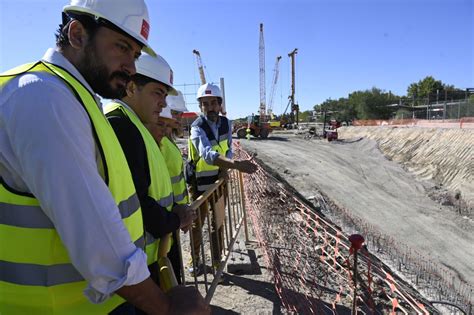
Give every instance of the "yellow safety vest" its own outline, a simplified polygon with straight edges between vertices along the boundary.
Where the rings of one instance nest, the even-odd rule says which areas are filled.
[[[35,197],[30,194],[17,192],[9,187],[2,181],[0,185],[0,221],[0,314],[106,314],[125,301],[116,294],[102,304],[94,304],[87,300],[83,293],[87,283],[72,264],[68,253],[51,221],[44,213]],[[124,223],[133,242],[143,249],[144,244],[142,216],[132,177],[122,150],[113,130],[98,106],[92,94],[66,70],[52,64],[41,61],[36,63],[23,65],[0,75],[0,90],[13,78],[24,73],[45,72],[58,77],[70,88],[89,116],[94,133],[96,143],[102,154],[102,165],[99,165],[99,172],[108,186],[117,205]],[[78,211],[82,210],[78,204]],[[86,226],[83,233],[87,233]]]
[[[142,137],[145,144],[150,174],[151,183],[148,190],[148,195],[156,200],[158,204],[170,211],[171,211],[173,204],[173,190],[167,166],[164,158],[156,142],[151,134],[135,113],[131,111],[120,103],[114,102],[110,102],[103,108],[107,116],[112,112],[119,109],[138,129]],[[150,233],[145,232],[146,245],[147,261],[149,265],[157,261],[157,253],[159,245],[159,239],[155,239]]]
[[[165,159],[171,179],[171,181],[173,188],[174,198],[174,202],[178,204],[188,204],[189,201],[186,184],[183,171],[184,169],[182,157],[181,153],[178,147],[167,137],[163,137],[160,143],[160,148],[163,155]]]
[[[196,169],[196,174],[197,190],[198,194],[201,194],[207,190],[218,179],[219,167],[215,165],[210,165],[202,158],[200,158],[199,153],[192,143],[191,138],[188,141],[188,149],[189,159],[194,162]],[[218,131],[218,139],[216,139],[210,127],[201,115],[193,122],[192,127],[198,127],[204,130],[212,147],[212,150],[217,152],[224,157],[229,149],[228,140],[229,126],[228,119],[222,116],[220,118],[221,122]]]

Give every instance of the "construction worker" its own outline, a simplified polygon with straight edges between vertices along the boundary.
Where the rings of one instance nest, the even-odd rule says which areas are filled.
[[[174,141],[173,131],[176,127],[176,120],[171,114],[172,107],[169,105],[162,110],[158,119],[162,123],[158,126],[163,126],[163,136],[159,144],[162,153],[165,159],[171,177],[171,181],[173,185],[174,201],[179,204],[189,204],[189,198],[183,172],[184,168],[181,152]]]
[[[158,143],[168,168],[170,175],[172,184],[175,203],[184,205],[189,203],[188,194],[183,172],[184,170],[183,160],[180,149],[179,149],[174,141],[173,134],[177,121],[173,117],[171,112],[172,104],[168,103],[169,96],[167,99],[168,106],[164,108],[160,114],[159,121],[162,123],[157,125],[163,129],[162,136]],[[179,246],[179,233],[175,232],[173,235],[173,243],[168,256],[173,266],[174,271],[179,283],[181,276],[181,264],[182,258]]]
[[[150,278],[143,249],[144,244],[142,217],[131,174],[119,143],[100,109],[98,94],[105,98],[116,98],[122,96],[128,78],[135,73],[134,61],[140,54],[142,49],[154,54],[147,41],[150,26],[147,8],[143,0],[130,0],[119,3],[106,0],[73,0],[63,10],[63,20],[56,34],[56,49],[49,49],[40,61],[18,67],[0,75],[0,259],[0,314],[114,314],[114,308],[126,300],[150,314],[177,312],[195,307],[197,294],[188,288],[179,287],[165,295]]]
[[[173,131],[173,135],[178,138],[184,138],[184,132],[182,124],[182,114],[188,111],[184,97],[181,91],[177,90],[178,95],[174,96],[170,95],[167,97],[166,101],[171,110],[171,114],[174,120],[172,122]]]
[[[115,132],[125,154],[132,176],[142,210],[145,228],[146,250],[150,272],[154,280],[158,283],[158,268],[157,263],[158,239],[176,231],[180,228],[185,229],[191,225],[196,216],[185,203],[178,204],[173,195],[172,179],[169,173],[167,164],[156,142],[146,125],[153,125],[158,123],[160,113],[166,105],[165,99],[168,94],[177,94],[172,85],[172,70],[166,60],[159,55],[155,57],[144,54],[136,63],[136,74],[132,76],[126,88],[126,95],[120,100],[115,100],[105,105],[104,111]],[[182,163],[182,159],[178,155],[178,162]],[[173,262],[179,265],[179,261]]]
[[[195,167],[195,172],[194,176],[195,184],[192,190],[192,196],[194,200],[203,193],[217,180],[219,176],[225,176],[227,169],[236,169],[242,172],[249,173],[253,173],[256,169],[256,165],[249,160],[232,160],[232,130],[230,121],[225,116],[218,116],[221,110],[222,100],[222,95],[219,86],[209,83],[200,86],[197,93],[197,98],[202,114],[192,123],[190,137],[188,143],[188,159]],[[196,222],[192,229],[193,241],[193,247],[196,259],[189,271],[195,274],[200,274],[202,271],[202,266],[199,260],[199,250],[201,243],[201,222]],[[220,260],[220,255],[217,244],[218,240],[216,231],[212,232],[213,255],[214,265]],[[205,218],[206,212],[201,209],[200,217]]]

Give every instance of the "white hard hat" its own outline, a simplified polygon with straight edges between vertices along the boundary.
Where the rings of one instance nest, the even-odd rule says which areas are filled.
[[[145,54],[143,54],[135,63],[137,73],[155,80],[167,86],[169,95],[177,95],[177,91],[173,88],[173,72],[170,66],[162,56],[158,55],[155,57]]]
[[[222,99],[222,96],[220,88],[218,86],[211,83],[207,83],[205,84],[200,86],[197,92],[197,100],[198,100],[203,97],[217,97]]]
[[[164,107],[160,113],[160,117],[174,120],[173,116],[172,118],[171,108],[168,106]]]
[[[97,19],[101,18],[110,22],[120,29],[124,31],[143,45],[143,50],[151,55],[157,55],[147,43],[150,27],[150,23],[147,6],[143,0],[71,0],[70,4],[63,7],[64,13],[71,12],[84,13],[92,15]]]
[[[177,90],[177,95],[175,96],[171,95],[167,96],[166,100],[167,106],[168,107],[172,110],[179,112],[187,112],[188,110],[186,106],[185,100],[183,95],[181,91]]]

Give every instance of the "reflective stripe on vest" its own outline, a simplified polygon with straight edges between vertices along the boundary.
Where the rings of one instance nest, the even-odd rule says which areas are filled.
[[[140,133],[145,144],[150,174],[151,183],[148,189],[148,195],[157,201],[158,204],[170,211],[171,211],[173,204],[173,192],[170,178],[167,166],[164,158],[156,142],[151,134],[140,120],[137,115],[125,106],[117,102],[112,102],[105,105],[104,110],[107,116],[111,114],[114,110],[119,110],[136,126]],[[159,240],[154,239],[151,234],[146,233],[146,244],[147,261],[149,265],[157,261],[157,252],[159,244]]]
[[[160,148],[163,155],[165,159],[171,179],[174,197],[174,202],[178,204],[187,204],[189,201],[187,193],[187,189],[183,173],[184,168],[182,156],[180,151],[178,147],[167,137],[163,137],[160,143]]]
[[[214,165],[207,164],[204,159],[199,157],[198,151],[192,143],[191,139],[189,138],[188,147],[190,158],[196,164],[196,176],[198,193],[201,193],[207,190],[218,179],[219,167]],[[228,139],[229,125],[227,118],[220,116],[220,125],[218,129],[218,136],[219,142],[214,140],[215,136],[210,128],[207,124],[202,116],[199,116],[191,126],[202,128],[205,132],[212,146],[212,150],[218,152],[220,155],[225,156],[229,149]]]
[[[87,284],[71,263],[69,256],[53,224],[40,208],[38,200],[30,194],[17,192],[0,181],[0,239],[7,240],[0,247],[0,314],[106,314],[124,301],[117,294],[101,304],[91,304],[83,294]],[[25,73],[46,72],[58,77],[67,85],[86,111],[91,122],[92,132],[102,160],[97,169],[108,186],[119,209],[125,226],[130,234],[131,240],[142,247],[144,246],[142,217],[132,178],[124,155],[111,127],[101,111],[93,96],[86,88],[64,69],[46,62],[39,62],[21,66],[0,75],[0,91],[12,78]],[[87,233],[86,226],[83,233]],[[76,209],[80,212],[80,206]]]

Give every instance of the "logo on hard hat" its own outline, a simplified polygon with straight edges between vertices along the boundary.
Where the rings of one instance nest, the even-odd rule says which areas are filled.
[[[211,94],[212,96],[212,91],[210,90],[205,90],[205,94]]]
[[[149,23],[145,20],[143,18],[140,34],[146,39],[148,39],[149,33],[149,28],[150,30]]]
[[[171,85],[173,85],[173,72],[171,68],[170,71],[170,79],[169,80]]]

